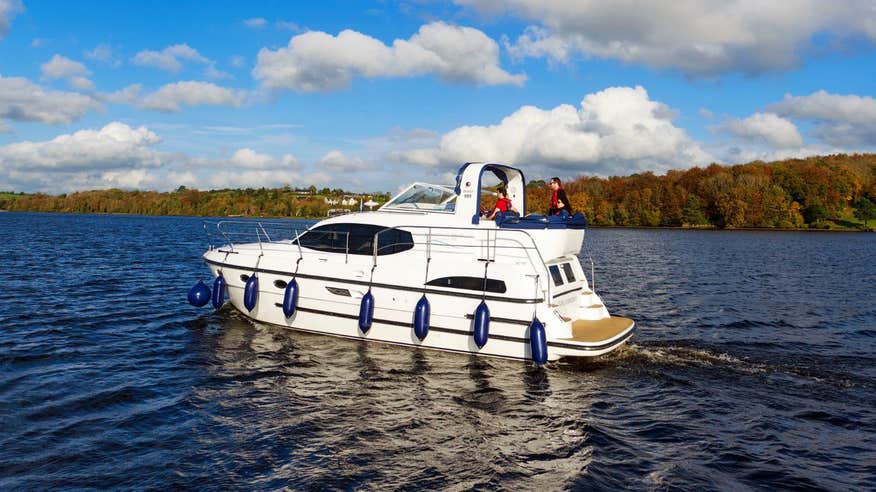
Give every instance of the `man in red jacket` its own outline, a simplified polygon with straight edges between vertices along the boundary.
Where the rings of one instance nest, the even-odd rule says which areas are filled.
[[[554,176],[550,181],[550,186],[552,190],[552,193],[548,215],[558,215],[566,217],[571,215],[572,213],[571,205],[565,191],[562,186],[560,178]]]

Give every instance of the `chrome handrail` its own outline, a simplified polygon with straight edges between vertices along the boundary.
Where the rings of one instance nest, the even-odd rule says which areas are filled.
[[[372,239],[372,269],[377,266],[380,252],[389,247],[423,244],[427,257],[432,255],[432,247],[472,248],[484,248],[484,239],[478,240],[479,235],[487,234],[486,261],[495,261],[497,249],[509,250],[518,249],[523,251],[530,269],[543,284],[548,300],[552,293],[551,276],[548,268],[534,238],[527,231],[518,229],[495,229],[467,226],[398,225],[384,228],[376,232]],[[235,244],[254,237],[262,254],[270,244],[296,244],[300,260],[305,257],[300,238],[313,228],[309,227],[302,232],[287,221],[268,221],[220,220],[215,223],[215,232],[207,228],[209,221],[205,221],[204,227],[209,239],[215,235],[221,236],[224,245],[235,253]],[[380,245],[380,235],[393,230],[406,230],[419,239],[412,242],[395,241],[390,244]],[[445,238],[460,238],[459,231],[474,233],[469,236],[475,244],[448,244],[441,240]],[[345,235],[344,249],[345,263],[349,263],[350,253],[350,231],[331,231]],[[512,244],[499,245],[500,238]],[[342,248],[337,248],[337,253],[341,252]]]
[[[427,243],[427,253],[431,251],[433,233],[433,229],[444,230],[458,230],[484,232],[489,236],[491,231],[496,233],[494,244],[493,261],[495,261],[495,248],[499,248],[498,243],[498,233],[509,234],[513,233],[522,234],[528,239],[531,246],[527,246],[514,238],[507,238],[520,245],[518,249],[527,251],[526,257],[534,273],[540,278],[551,278],[548,268],[534,239],[526,230],[514,229],[497,229],[493,231],[491,229],[475,227],[441,226],[402,225],[385,228],[375,233],[372,243],[372,268],[376,268],[379,249],[378,247],[380,234],[393,230],[420,229],[426,229]],[[549,281],[545,280],[546,293],[547,299],[551,299],[551,285]],[[538,258],[540,267],[533,261],[528,252],[534,250]],[[457,248],[484,247],[475,245],[452,245]],[[490,262],[489,248],[488,244],[486,261]],[[458,237],[447,234],[436,236],[441,237],[447,236],[452,237]],[[383,247],[387,247],[403,243],[392,243]],[[502,246],[504,250],[512,247]],[[544,272],[545,276],[540,275],[540,271]]]

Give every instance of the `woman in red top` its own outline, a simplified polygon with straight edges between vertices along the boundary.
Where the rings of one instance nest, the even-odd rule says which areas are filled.
[[[487,216],[487,220],[494,220],[497,213],[500,212],[504,212],[511,211],[519,213],[513,206],[510,199],[507,196],[505,188],[497,188],[497,202],[494,208],[491,213]]]

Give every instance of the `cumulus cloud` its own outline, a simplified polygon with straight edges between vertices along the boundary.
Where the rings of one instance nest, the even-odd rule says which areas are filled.
[[[102,128],[83,130],[61,135],[47,141],[26,141],[0,146],[0,188],[54,193],[113,187],[168,190],[183,185],[199,189],[255,187],[276,187],[288,184],[327,184],[331,181],[325,173],[305,174],[301,164],[292,154],[276,155],[266,154],[247,147],[238,149],[224,157],[212,158],[160,151],[161,137],[146,127],[135,128],[119,122],[112,122]]]
[[[112,122],[98,130],[82,130],[69,134],[60,135],[51,140],[38,142],[26,141],[0,146],[0,182],[15,189],[37,190],[55,192],[100,188],[111,186],[138,187],[153,181],[146,169],[154,169],[164,165],[171,159],[170,155],[158,151],[153,148],[160,140],[156,134],[144,127],[134,128],[120,122]]]
[[[827,121],[838,121],[850,123],[876,123],[876,99],[867,96],[830,94],[822,89],[807,96],[798,96],[786,95],[782,101],[768,105],[766,109],[782,115],[796,118]]]
[[[336,150],[332,150],[326,154],[320,159],[319,164],[320,168],[335,172],[353,172],[365,170],[371,167],[369,163],[358,157],[347,156],[343,152]]]
[[[165,85],[136,102],[138,106],[147,109],[168,112],[180,112],[182,105],[193,106],[203,105],[226,106],[240,106],[244,101],[245,93],[218,86],[212,83],[195,81],[184,81]],[[139,88],[129,86],[118,96],[119,100],[127,96],[137,97],[135,92],[139,92]]]
[[[0,40],[6,35],[9,30],[11,25],[11,21],[17,14],[23,10],[23,6],[20,0],[0,0]]]
[[[756,113],[745,119],[730,118],[724,123],[715,127],[714,130],[727,132],[747,140],[763,141],[776,148],[784,148],[799,147],[803,145],[803,140],[796,127],[792,122],[773,113]]]
[[[28,121],[55,124],[65,124],[73,122],[83,116],[87,111],[101,108],[99,102],[89,96],[77,93],[54,91],[45,91],[39,86],[24,78],[18,77],[0,77],[0,119],[6,119],[16,121]]]
[[[259,170],[294,170],[298,169],[302,166],[295,157],[289,154],[286,154],[278,158],[267,154],[259,153],[249,148],[238,149],[228,160],[228,163],[234,167],[239,168]]]
[[[65,79],[75,88],[82,90],[94,90],[94,85],[87,77],[91,72],[80,62],[75,61],[60,55],[55,54],[49,61],[41,65],[41,70],[43,79]]]
[[[84,51],[84,55],[87,59],[107,64],[113,67],[118,67],[122,63],[115,54],[113,49],[110,45],[103,43],[97,45],[94,49]]]
[[[183,185],[203,189],[237,188],[248,187],[277,187],[286,185],[315,184],[327,184],[330,180],[320,173],[312,174],[302,174],[303,165],[294,156],[287,154],[279,157],[258,152],[250,148],[243,148],[235,151],[229,157],[221,159],[194,158],[189,160],[185,170],[176,169],[168,173],[165,180],[175,186]]]
[[[423,26],[409,40],[397,39],[389,47],[377,39],[353,30],[345,30],[334,36],[324,32],[312,31],[292,37],[286,47],[274,51],[263,47],[259,52],[253,74],[266,88],[313,92],[338,90],[349,86],[354,78],[407,77],[434,74],[446,81],[490,85],[509,84],[522,85],[526,77],[521,74],[511,75],[499,66],[499,47],[493,40],[477,29],[436,22]]]
[[[787,117],[815,123],[812,135],[826,143],[839,146],[862,145],[876,145],[876,99],[870,96],[832,94],[821,90],[806,96],[798,96],[786,95],[783,100],[766,106],[768,110]]]
[[[619,174],[650,170],[657,171],[708,163],[712,158],[681,129],[672,124],[673,112],[665,104],[651,100],[643,87],[613,87],[584,97],[578,108],[565,103],[552,109],[523,106],[497,124],[489,126],[463,126],[443,135],[436,146],[411,150],[395,154],[395,159],[425,166],[432,166],[471,161],[495,161],[535,167],[539,166],[603,174]]]
[[[173,72],[177,72],[181,70],[183,65],[183,61],[189,61],[201,64],[206,64],[211,61],[199,53],[196,49],[192,48],[186,44],[176,44],[168,47],[161,51],[145,50],[138,52],[133,59],[133,62],[138,65],[151,67]]]
[[[0,147],[0,163],[4,167],[30,170],[59,171],[104,170],[131,167],[156,167],[162,164],[161,155],[151,148],[160,141],[156,134],[144,127],[132,128],[125,124],[113,121],[99,130],[81,130],[71,134],[61,135],[49,141],[37,142],[26,141],[10,144]]]
[[[459,4],[491,14],[506,12],[537,24],[529,26],[509,48],[517,56],[544,57],[565,63],[574,54],[619,60],[664,69],[676,69],[691,76],[713,76],[729,72],[756,73],[788,69],[798,65],[802,56],[814,45],[830,46],[858,38],[876,42],[876,24],[873,20],[876,9],[870,0],[840,0],[833,2],[806,0],[768,5],[751,0],[680,2],[643,2],[632,0],[609,2],[598,0],[511,0],[500,2],[493,0],[454,0]]]

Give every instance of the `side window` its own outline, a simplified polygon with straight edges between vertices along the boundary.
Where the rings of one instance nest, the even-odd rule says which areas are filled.
[[[550,265],[549,270],[555,286],[561,286],[564,282],[558,266],[559,265]]]
[[[564,263],[562,266],[568,282],[575,282],[576,280],[572,267],[570,263]]]
[[[385,255],[397,253],[408,250],[413,248],[414,244],[412,234],[408,231],[394,229],[381,233],[378,239],[378,255]]]
[[[346,249],[347,243],[347,235],[349,232],[349,224],[332,224],[316,228],[309,231],[300,238],[300,246],[321,251],[332,252],[339,252],[343,253]]]
[[[453,288],[480,291],[484,291],[484,279],[481,277],[456,276],[452,277],[446,277],[434,279],[428,282],[427,285]],[[505,293],[507,289],[504,281],[487,278],[486,283],[486,291],[500,293]]]
[[[318,227],[309,231],[300,238],[300,246],[316,250],[337,253],[345,253],[349,246],[349,254],[358,255],[373,255],[373,249],[372,245],[374,236],[377,232],[387,228],[369,224],[331,224]],[[395,229],[380,234],[378,242],[378,255],[386,255],[401,252],[413,248],[413,240],[410,232]]]

